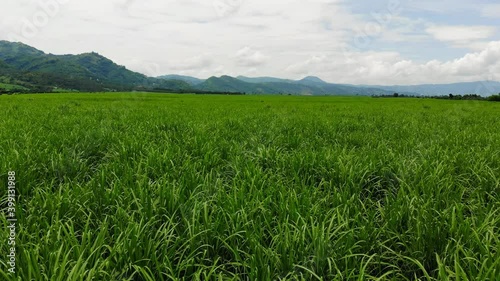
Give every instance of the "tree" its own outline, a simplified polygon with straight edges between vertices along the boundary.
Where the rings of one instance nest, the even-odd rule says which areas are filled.
[[[500,100],[500,93],[497,95],[493,95],[488,98],[488,101],[495,101],[499,102]]]
[[[399,97],[399,93],[394,93],[393,96],[394,97],[396,98]]]

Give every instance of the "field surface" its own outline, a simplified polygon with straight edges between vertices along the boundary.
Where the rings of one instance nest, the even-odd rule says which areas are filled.
[[[16,275],[9,274],[7,263],[9,226],[5,211],[0,216],[0,280],[399,280],[499,280],[500,268],[500,104],[490,102],[411,99],[380,99],[356,97],[214,96],[126,93],[107,94],[0,95],[0,183],[3,209],[6,205],[8,171],[16,171]]]

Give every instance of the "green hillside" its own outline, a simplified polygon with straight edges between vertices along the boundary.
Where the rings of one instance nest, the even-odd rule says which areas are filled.
[[[186,82],[192,86],[199,84],[200,84],[205,81],[204,79],[200,79],[193,77],[181,75],[165,75],[157,77],[158,79],[169,80],[178,80]]]
[[[42,90],[47,91],[56,88],[74,89],[84,91],[165,89],[170,90],[186,90],[191,88],[187,82],[151,78],[139,73],[131,71],[94,52],[77,55],[58,55],[48,54],[22,43],[13,43],[5,41],[0,41],[0,69],[5,69],[0,74],[18,80],[29,88],[36,91]]]
[[[286,80],[282,79],[262,78],[247,78],[245,77],[235,78],[228,76],[212,77],[202,83],[195,86],[198,90],[207,91],[217,91],[238,92],[258,94],[282,94],[305,95],[376,95],[393,93],[388,91],[371,88],[364,88],[342,85],[326,83],[318,78],[308,77],[299,81]],[[277,81],[275,82],[265,82],[267,81]]]
[[[202,83],[196,86],[197,89],[204,91],[216,91],[231,92],[254,93],[259,93],[263,94],[265,93],[270,94],[277,93],[273,88],[265,86],[261,84],[256,84],[244,82],[235,78],[228,76],[223,76],[219,78],[217,77],[211,77]]]

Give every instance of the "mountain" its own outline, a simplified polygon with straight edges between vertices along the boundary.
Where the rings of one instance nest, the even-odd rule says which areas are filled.
[[[249,83],[269,83],[273,82],[282,83],[291,83],[296,82],[293,80],[276,78],[272,77],[259,77],[253,78],[242,76],[237,76],[236,78],[239,80]]]
[[[297,81],[281,79],[257,78],[247,78],[246,81],[254,81],[252,82],[246,82],[236,78],[228,76],[223,76],[219,77],[211,77],[204,82],[195,86],[195,88],[201,91],[214,91],[235,92],[261,94],[283,94],[306,95],[370,95],[393,94],[384,90],[369,88],[347,86],[327,83],[318,78],[310,77]],[[284,81],[282,82],[256,82],[258,81]]]
[[[430,84],[407,86],[356,85],[340,84],[336,84],[328,83],[317,77],[313,76],[309,76],[297,81],[270,77],[251,78],[239,75],[236,79],[249,83],[261,85],[260,89],[264,88],[267,89],[267,93],[273,94],[278,93],[284,93],[308,95],[389,95],[396,93],[418,96],[444,96],[449,94],[458,95],[476,94],[484,96],[494,95],[500,93],[500,82],[492,81],[484,81],[464,83],[440,84]],[[233,81],[232,87],[243,91],[247,86],[240,88],[236,86],[236,81]]]
[[[484,96],[488,96],[493,95],[500,93],[500,82],[490,81],[481,81],[477,82],[467,82],[463,83],[443,84],[426,84],[422,85],[400,86],[368,86],[371,87],[382,89],[389,91],[401,93],[417,93],[420,95],[447,95],[451,93],[455,95],[476,94]],[[361,86],[364,87],[369,87],[367,86]]]
[[[86,91],[123,90],[139,90],[159,88],[173,90],[186,90],[191,88],[189,84],[176,80],[167,80],[151,78],[139,73],[131,71],[94,52],[77,55],[58,55],[48,54],[24,44],[5,41],[0,41],[0,68],[4,80],[8,78],[16,80],[22,85],[34,91],[49,91],[58,88]]]
[[[155,78],[166,80],[176,80],[183,81],[191,85],[192,86],[203,83],[206,80],[195,78],[195,77],[179,75],[163,75]]]
[[[9,73],[13,70],[12,69],[8,64],[1,60],[0,61],[0,75]]]
[[[270,94],[276,94],[277,92],[271,88],[269,88],[262,84],[257,84],[245,82],[230,76],[223,76],[219,77],[211,77],[202,83],[194,87],[200,91],[223,92],[243,93]]]
[[[78,55],[66,55],[59,57],[64,63],[76,66],[75,70],[82,69],[81,73],[85,73],[99,81],[105,81],[113,84],[122,85],[127,85],[127,84],[135,86],[147,85],[149,78],[142,74],[130,71],[123,66],[119,66],[112,61],[96,53],[92,52]]]
[[[298,83],[309,85],[319,85],[324,84],[322,85],[328,84],[328,83],[324,81],[317,77],[313,76],[308,76],[298,81]]]
[[[80,87],[84,90],[92,90],[96,88],[100,88],[103,84],[98,82],[99,75],[94,74],[83,67],[68,59],[68,56],[57,56],[45,53],[29,46],[19,43],[12,43],[4,41],[0,41],[0,59],[11,67],[15,72],[16,78],[29,84],[69,88],[76,88]]]
[[[487,96],[500,93],[500,83],[491,81],[434,85],[394,86],[349,85],[328,83],[316,76],[309,76],[299,80],[293,80],[270,77],[262,77],[252,78],[243,76],[233,77],[228,76],[214,77],[204,80],[188,76],[176,75],[168,75],[152,78],[130,70],[97,53],[93,52],[76,55],[59,55],[49,54],[25,44],[0,41],[0,92],[40,92],[63,91],[129,91],[133,90],[166,92],[229,93],[270,94],[319,95],[391,95],[396,92],[401,94],[418,95],[455,95],[476,94]]]

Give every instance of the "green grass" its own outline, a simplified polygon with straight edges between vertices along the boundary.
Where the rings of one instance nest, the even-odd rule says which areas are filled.
[[[115,94],[64,94],[0,96],[0,178],[4,205],[8,170],[16,170],[18,191],[17,278],[7,274],[6,255],[8,251],[5,213],[0,214],[0,279],[7,280],[415,280],[498,280],[500,273],[500,104],[486,102],[409,99],[382,99],[343,97],[213,96],[119,93]]]
[[[3,89],[8,91],[15,90],[23,91],[28,90],[28,89],[22,86],[12,84],[0,83],[0,89]]]

